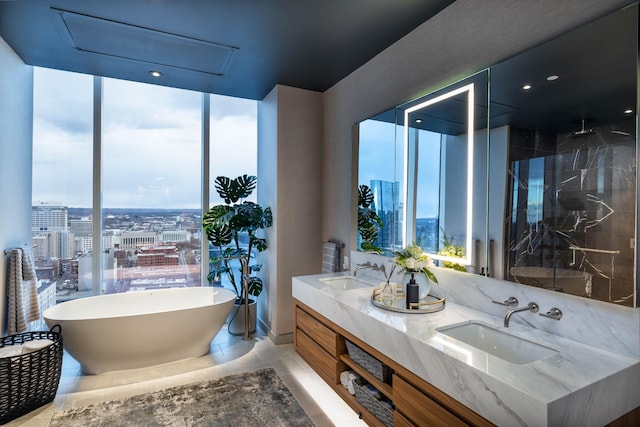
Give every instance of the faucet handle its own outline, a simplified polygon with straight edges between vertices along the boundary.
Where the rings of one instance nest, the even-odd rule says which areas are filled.
[[[539,313],[539,315],[545,317],[550,318],[556,320],[560,320],[562,317],[562,313],[560,309],[556,307],[552,307],[547,313]]]
[[[509,297],[508,299],[503,302],[492,300],[492,304],[493,303],[510,307],[517,307],[519,303],[516,297]]]

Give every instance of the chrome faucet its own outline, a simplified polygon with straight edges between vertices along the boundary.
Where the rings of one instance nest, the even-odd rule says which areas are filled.
[[[362,269],[372,269],[375,271],[379,271],[385,274],[385,269],[384,265],[382,265],[378,266],[377,263],[371,264],[372,263],[368,261],[366,262],[361,264],[357,264],[356,268],[354,270],[353,275],[356,276],[357,272]]]
[[[507,311],[504,320],[504,327],[507,328],[509,327],[509,322],[511,317],[514,313],[526,311],[531,311],[535,313],[539,312],[539,305],[534,302],[530,302],[527,306],[514,308]]]

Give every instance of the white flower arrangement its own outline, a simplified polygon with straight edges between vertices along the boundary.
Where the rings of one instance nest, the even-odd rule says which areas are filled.
[[[411,274],[422,273],[426,275],[433,282],[438,283],[436,276],[430,270],[434,265],[430,257],[425,253],[421,247],[415,244],[413,244],[404,248],[403,250],[394,252],[394,257],[392,262],[400,267],[404,271]]]

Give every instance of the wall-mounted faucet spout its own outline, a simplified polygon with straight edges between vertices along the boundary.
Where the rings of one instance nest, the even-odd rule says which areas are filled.
[[[508,310],[505,316],[504,321],[504,327],[509,327],[509,322],[511,317],[514,313],[526,311],[531,311],[535,313],[539,312],[539,305],[534,302],[530,302],[527,306],[523,307],[519,307]]]
[[[384,265],[382,265],[378,266],[377,263],[371,264],[372,263],[368,261],[366,262],[361,264],[357,264],[356,268],[354,270],[353,275],[356,276],[357,272],[362,269],[372,269],[375,271],[381,271],[384,275],[385,273],[385,269]]]

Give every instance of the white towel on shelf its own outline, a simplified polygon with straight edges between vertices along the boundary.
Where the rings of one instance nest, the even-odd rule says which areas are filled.
[[[339,272],[339,248],[337,243],[328,241],[323,243],[322,273]]]
[[[340,381],[343,386],[343,387],[348,388],[348,385],[350,378],[349,374],[353,372],[354,371],[342,371],[340,375]]]
[[[33,256],[30,250],[18,248],[9,251],[9,274],[7,286],[8,302],[8,334],[11,335],[27,330],[27,322],[38,320],[40,316],[35,270],[35,265],[33,260]]]
[[[356,380],[360,379],[361,377],[353,372],[349,372],[349,378],[348,382],[347,387],[348,390],[351,395],[355,395],[355,389],[353,383]]]

